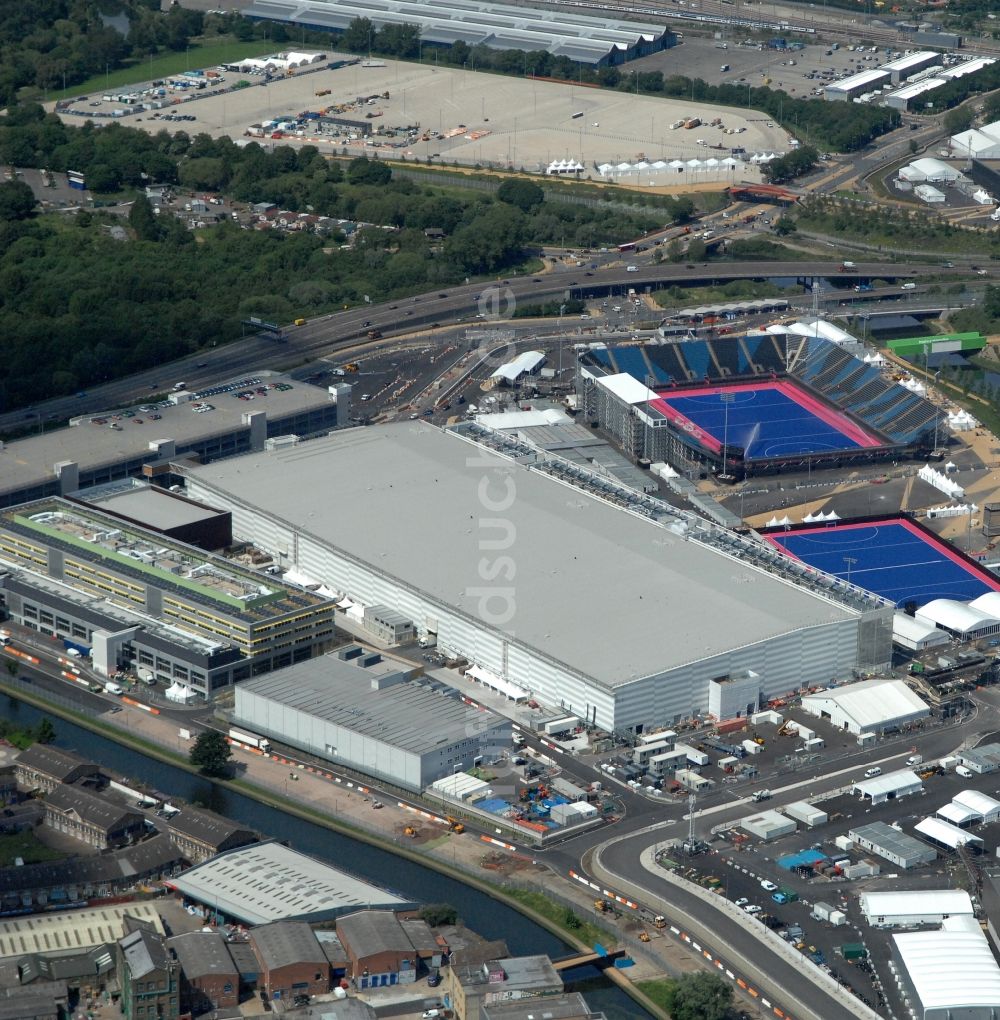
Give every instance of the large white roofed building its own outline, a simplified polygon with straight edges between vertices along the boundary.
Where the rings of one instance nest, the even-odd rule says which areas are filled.
[[[932,890],[921,889],[910,891],[876,891],[859,894],[859,904],[867,922],[878,927],[885,927],[941,923],[945,918],[958,915],[972,917],[974,913],[972,902],[967,891],[954,889]]]
[[[910,770],[902,770],[854,783],[851,790],[863,799],[870,799],[873,806],[891,799],[897,799],[924,791],[920,777]]]
[[[964,603],[949,599],[935,599],[919,608],[915,615],[916,619],[945,630],[963,639],[973,639],[1000,633],[1000,617],[990,612],[986,612],[972,604]]]
[[[417,421],[342,431],[307,443],[206,465],[181,466],[190,496],[233,511],[233,532],[272,553],[278,563],[367,605],[386,605],[410,618],[419,634],[435,634],[438,647],[606,730],[669,722],[707,711],[710,680],[757,676],[751,703],[846,674],[862,660],[888,659],[892,606],[878,601],[853,602],[825,588],[812,588],[814,573],[796,582],[752,562],[739,536],[606,480],[572,482],[536,448],[474,426],[445,431]]]
[[[944,921],[941,930],[893,935],[892,953],[911,992],[916,1017],[921,1020],[994,1020],[1000,1013],[1000,970],[978,921],[967,917],[954,917]]]
[[[939,818],[929,817],[922,820],[914,826],[915,831],[925,838],[946,848],[954,850],[964,846],[968,846],[974,849],[982,849],[984,843],[983,839]]]
[[[952,803],[972,811],[976,816],[977,821],[986,824],[994,822],[1000,819],[1000,800],[974,789],[969,789],[961,791],[953,797]]]
[[[891,678],[879,678],[823,691],[803,697],[802,708],[813,716],[829,719],[834,726],[855,734],[880,733],[926,717],[930,714],[929,708],[902,680]]]
[[[921,620],[900,611],[894,614],[893,627],[893,643],[916,652],[929,648],[949,644],[951,639],[948,633],[938,628],[931,623]]]

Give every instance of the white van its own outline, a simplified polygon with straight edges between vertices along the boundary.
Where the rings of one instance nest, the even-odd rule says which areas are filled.
[[[963,765],[957,765],[955,768],[955,773],[964,778],[972,778],[974,774],[970,769]]]
[[[105,683],[104,692],[111,695],[120,696],[124,693],[124,689],[119,684],[112,682]]]
[[[639,267],[633,264],[627,266],[626,271],[630,273],[637,272],[639,271]]]
[[[865,771],[864,775],[866,779],[874,778],[882,774],[882,770],[880,766],[875,766]]]

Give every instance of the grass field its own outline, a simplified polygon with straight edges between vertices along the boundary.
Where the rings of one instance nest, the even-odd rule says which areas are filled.
[[[14,865],[16,858],[20,858],[27,864],[63,859],[67,855],[51,849],[40,842],[32,832],[24,831],[18,833],[0,836],[0,867],[8,867]]]
[[[165,53],[114,71],[107,75],[99,75],[65,90],[55,91],[47,94],[49,100],[64,99],[162,78],[189,70],[215,66],[222,63],[238,60],[244,57],[265,55],[279,49],[281,45],[263,40],[240,42],[231,37],[222,37],[203,41],[190,47],[185,53]]]

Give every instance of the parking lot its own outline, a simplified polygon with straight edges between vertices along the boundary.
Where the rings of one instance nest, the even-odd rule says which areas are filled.
[[[798,98],[807,98],[828,83],[859,71],[874,68],[890,60],[890,52],[881,46],[875,54],[870,46],[862,50],[842,45],[835,50],[824,44],[805,45],[802,49],[773,49],[758,43],[742,44],[736,40],[720,40],[691,36],[673,49],[645,57],[628,65],[629,69],[654,70],[702,79],[712,84],[725,83],[761,87],[768,78],[772,87],[779,88]],[[728,64],[729,71],[721,71]]]
[[[886,969],[893,930],[869,927],[860,910],[857,897],[863,892],[886,888],[891,890],[970,888],[970,871],[962,857],[939,846],[937,861],[907,871],[872,853],[856,848],[845,851],[836,842],[853,828],[880,820],[920,839],[912,827],[947,804],[959,791],[974,789],[995,797],[1000,795],[1000,774],[962,776],[952,770],[925,776],[922,793],[874,805],[849,792],[811,798],[807,787],[765,803],[747,805],[740,818],[799,799],[807,799],[828,814],[828,821],[813,828],[800,824],[796,833],[763,843],[732,822],[715,827],[718,831],[701,831],[706,852],[690,858],[679,847],[663,854],[663,864],[734,902],[798,949],[815,965],[824,966],[877,1008],[884,993],[894,1010],[902,1008]],[[849,880],[836,872],[840,861],[858,862],[870,860],[879,865],[879,873]],[[984,859],[991,856],[1000,838],[1000,823],[973,827],[975,833],[985,841]],[[824,903],[845,914],[844,922],[835,925],[815,915],[816,903]],[[862,942],[871,961],[845,959],[844,946]],[[845,777],[843,785],[864,778],[864,763]],[[904,767],[903,759],[885,765],[885,773]],[[915,772],[930,771],[926,764],[913,767]],[[995,736],[982,736],[982,743],[994,740]]]
[[[556,159],[578,158],[593,176],[593,164],[648,157],[669,159],[704,155],[707,146],[742,147],[749,153],[788,150],[788,136],[780,126],[754,111],[702,105],[684,100],[635,96],[626,93],[394,61],[372,61],[370,67],[362,64],[257,82],[238,90],[197,93],[170,109],[140,112],[102,100],[101,113],[120,111],[129,125],[155,132],[162,129],[164,116],[196,117],[184,130],[241,138],[251,126],[300,112],[354,103],[359,95],[378,99],[350,116],[369,119],[383,136],[350,138],[350,132],[321,139],[332,151],[371,152],[470,164],[521,166],[537,172]],[[696,131],[671,129],[678,120],[696,117],[708,125],[717,118],[722,124]],[[66,110],[59,113],[67,123],[79,124],[81,118]],[[318,135],[302,131],[300,140],[313,142]],[[281,139],[295,142],[301,135],[293,131]],[[392,130],[417,127],[418,132]]]

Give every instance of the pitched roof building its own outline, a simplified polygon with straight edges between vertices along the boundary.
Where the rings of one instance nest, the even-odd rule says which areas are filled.
[[[140,837],[144,830],[144,816],[140,813],[132,811],[78,787],[61,785],[48,792],[45,803],[45,824],[58,831],[62,832],[99,849],[121,846]]]
[[[170,818],[167,824],[167,831],[174,844],[192,864],[199,864],[222,852],[257,842],[259,838],[257,833],[215,813],[193,808],[187,808]]]
[[[61,784],[71,784],[83,778],[95,777],[100,774],[99,766],[73,753],[52,746],[35,743],[21,752],[15,762],[15,773],[19,787],[24,791],[37,790],[48,792]]]

